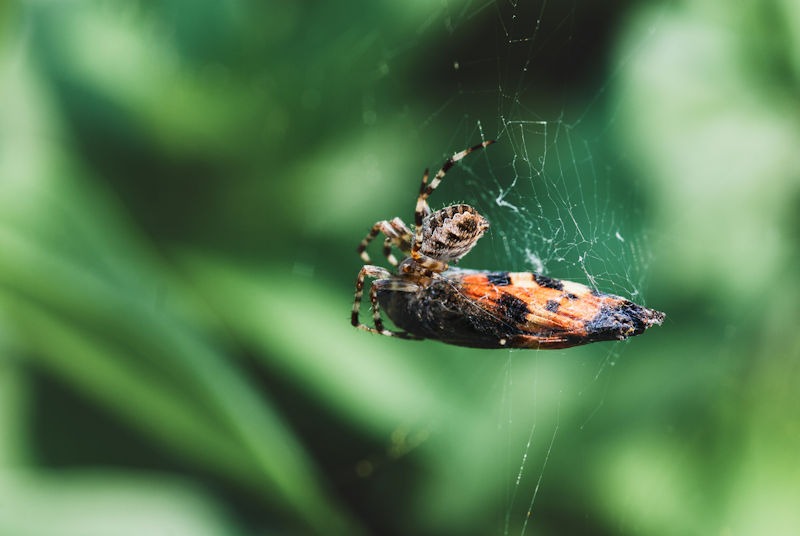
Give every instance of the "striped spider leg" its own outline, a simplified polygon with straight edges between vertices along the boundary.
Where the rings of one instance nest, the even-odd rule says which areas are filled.
[[[378,290],[385,290],[408,292],[417,292],[420,288],[413,279],[398,277],[382,267],[371,265],[364,265],[359,273],[356,282],[356,288],[351,320],[353,326],[366,331],[383,335],[409,339],[417,339],[421,338],[404,331],[400,332],[385,329],[381,316],[378,300]],[[374,279],[370,287],[370,303],[372,308],[374,328],[360,322],[359,315],[363,292],[364,283],[366,276]]]
[[[399,217],[396,217],[391,220],[383,220],[375,223],[370,231],[358,246],[357,250],[363,261],[369,264],[371,260],[366,250],[368,244],[378,236],[382,232],[385,236],[383,248],[383,254],[391,265],[397,266],[398,262],[392,253],[391,248],[394,246],[405,254],[410,253],[413,236],[411,231]]]
[[[446,270],[449,262],[456,262],[470,251],[489,226],[488,222],[471,206],[463,204],[448,206],[433,213],[426,200],[440,183],[450,168],[473,151],[484,148],[494,141],[486,141],[455,154],[447,160],[428,184],[429,170],[425,169],[421,183],[415,211],[415,229],[413,233],[399,217],[376,222],[356,249],[365,264],[358,274],[351,321],[353,326],[382,335],[410,338],[418,338],[406,332],[397,332],[384,329],[378,302],[378,292],[382,290],[409,293],[419,292],[428,286],[431,278]],[[394,274],[383,268],[369,264],[371,260],[366,248],[381,232],[384,236],[383,253],[390,265],[398,267],[398,273]],[[372,306],[374,329],[360,322],[359,315],[365,281],[368,276],[373,279],[370,290],[370,302]],[[392,246],[404,253],[405,257],[400,263],[392,253]]]
[[[444,164],[428,185],[429,169],[424,172],[415,211],[415,233],[410,255],[416,265],[428,272],[440,273],[448,269],[448,262],[456,262],[470,251],[489,226],[488,221],[479,214],[473,207],[463,204],[453,205],[432,213],[427,201],[431,194],[439,185],[449,169],[456,163],[474,151],[492,144],[495,140],[487,140],[453,155]]]

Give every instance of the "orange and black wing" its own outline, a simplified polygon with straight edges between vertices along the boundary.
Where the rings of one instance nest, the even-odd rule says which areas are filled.
[[[564,348],[604,340],[619,340],[642,333],[648,327],[662,322],[664,314],[638,305],[624,298],[600,292],[578,283],[554,279],[533,273],[493,272],[476,272],[459,275],[460,293],[472,309],[464,314],[485,315],[493,320],[490,324],[506,326],[507,333],[498,335],[498,347],[523,348]]]

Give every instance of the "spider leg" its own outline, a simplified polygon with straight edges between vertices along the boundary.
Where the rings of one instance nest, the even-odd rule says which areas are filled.
[[[415,226],[420,227],[422,223],[422,218],[431,211],[427,204],[426,200],[438,186],[449,169],[456,163],[474,151],[485,147],[495,142],[494,140],[488,140],[466,149],[451,156],[443,165],[441,169],[437,172],[432,181],[428,185],[428,170],[426,169],[423,176],[420,188],[420,192],[417,203],[417,208],[415,214]]]
[[[426,169],[423,175],[415,211],[415,237],[413,249],[418,251],[421,244],[422,236],[422,225],[424,217],[432,212],[426,200],[438,186],[449,169],[456,163],[474,151],[483,148],[495,142],[493,140],[488,140],[452,155],[442,166],[428,185],[428,170]]]
[[[363,260],[368,263],[372,261],[369,256],[366,252],[366,249],[370,242],[375,239],[382,230],[384,224],[389,223],[385,220],[375,223],[369,232],[366,236],[360,243],[357,249],[357,251],[362,259]]]
[[[396,234],[392,236],[387,235],[384,244],[383,252],[389,263],[395,266],[399,265],[397,260],[392,254],[391,249],[392,245],[401,251],[406,255],[410,254],[412,247],[413,233],[403,221],[400,217],[395,217],[389,222]]]
[[[370,289],[370,300],[373,312],[374,329],[363,327],[369,331],[386,336],[390,336],[407,339],[421,340],[422,338],[405,331],[393,331],[385,329],[381,318],[377,292],[382,288],[390,290],[407,292],[416,290],[417,286],[412,283],[400,284],[399,286],[396,282],[392,281],[387,284],[382,284],[378,281],[374,281]]]
[[[410,253],[411,257],[421,269],[420,274],[428,277],[432,277],[434,273],[438,273],[446,271],[449,267],[448,263],[433,258],[420,253],[418,247],[414,247]]]
[[[387,236],[384,241],[383,249],[383,253],[389,263],[393,266],[398,266],[399,263],[396,257],[393,255],[392,250],[393,241],[392,237]]]
[[[400,218],[396,217],[390,221],[384,220],[375,223],[367,235],[358,246],[357,250],[363,261],[370,264],[371,260],[366,250],[368,244],[373,240],[382,232],[385,236],[383,254],[392,265],[397,266],[398,262],[396,258],[392,255],[391,249],[392,245],[407,254],[411,251],[412,232]]]
[[[432,190],[428,191],[429,168],[425,168],[420,187],[420,195],[419,195],[415,211],[415,224],[418,228],[421,224],[422,219],[431,213],[431,209],[427,202],[427,198]],[[417,214],[421,214],[421,218],[417,217]],[[429,192],[426,195],[425,192]]]
[[[398,332],[385,329],[380,313],[377,291],[383,289],[407,292],[417,291],[418,287],[415,283],[394,278],[388,270],[374,265],[364,265],[359,273],[356,282],[356,288],[351,320],[353,326],[366,331],[382,335],[410,339],[421,339],[407,332]],[[363,293],[364,282],[366,277],[375,278],[370,289],[370,302],[372,307],[374,328],[360,322],[359,314]]]

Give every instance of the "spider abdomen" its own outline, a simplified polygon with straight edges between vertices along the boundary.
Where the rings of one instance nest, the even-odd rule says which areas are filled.
[[[445,262],[457,261],[469,252],[483,235],[489,227],[488,221],[469,205],[459,204],[446,207],[430,214],[423,220],[422,239],[420,247],[420,254]]]

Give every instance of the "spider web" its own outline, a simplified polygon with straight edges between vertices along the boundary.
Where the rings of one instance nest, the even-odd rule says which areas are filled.
[[[422,138],[435,138],[428,133],[441,125],[450,125],[448,145],[433,161],[485,139],[495,138],[500,142],[460,163],[461,186],[447,185],[492,222],[489,233],[464,262],[464,267],[536,272],[556,278],[573,280],[647,305],[642,293],[652,260],[647,229],[641,227],[643,203],[626,156],[612,144],[615,117],[608,91],[626,60],[610,65],[612,43],[598,22],[611,14],[588,4],[543,2],[444,3],[443,11],[430,19],[432,29],[439,21],[447,32],[450,46],[436,54],[438,62],[452,67],[435,82],[451,89],[418,127]],[[506,435],[506,452],[492,460],[509,482],[495,532],[506,535],[537,532],[537,505],[543,501],[552,504],[548,468],[559,455],[560,443],[580,440],[580,434],[603,409],[607,394],[614,381],[613,368],[624,351],[625,343],[594,346],[568,352],[540,353],[532,359],[512,350],[503,364],[488,373],[496,375],[495,389],[485,399],[496,409],[498,432]]]

